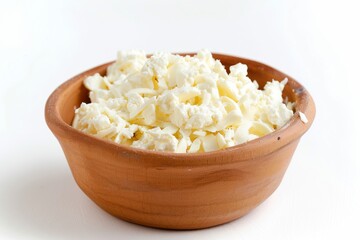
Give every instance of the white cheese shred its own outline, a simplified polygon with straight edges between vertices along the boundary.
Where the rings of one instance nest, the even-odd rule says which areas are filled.
[[[300,119],[304,124],[308,123],[308,120],[306,116],[303,112],[299,111],[299,115]]]

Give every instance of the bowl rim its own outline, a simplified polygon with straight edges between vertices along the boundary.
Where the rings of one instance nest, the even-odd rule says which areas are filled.
[[[84,78],[105,69],[115,61],[108,62],[92,68],[81,73],[69,79],[54,90],[47,100],[45,107],[45,118],[48,126],[55,136],[59,139],[60,136],[65,138],[71,135],[75,137],[79,140],[94,144],[99,144],[105,147],[109,147],[119,152],[130,155],[145,155],[150,156],[154,159],[169,159],[172,161],[182,161],[186,158],[187,161],[197,161],[205,158],[209,161],[223,159],[224,154],[235,152],[244,155],[238,159],[242,160],[268,154],[280,148],[301,137],[310,127],[314,120],[316,110],[314,102],[310,94],[304,86],[288,75],[266,64],[249,59],[226,54],[212,52],[214,59],[228,58],[235,59],[239,62],[249,62],[261,68],[261,70],[276,72],[287,77],[288,81],[287,85],[290,85],[296,96],[296,104],[294,113],[291,119],[285,125],[271,133],[253,140],[226,148],[214,151],[198,153],[181,153],[158,151],[136,148],[129,146],[116,143],[110,140],[91,135],[74,128],[63,120],[60,114],[59,107],[59,101],[68,88],[72,85],[80,81],[82,82]],[[308,119],[308,123],[303,123],[299,116],[299,112],[304,113]],[[188,53],[173,53],[175,54],[192,56],[197,53],[190,52]]]

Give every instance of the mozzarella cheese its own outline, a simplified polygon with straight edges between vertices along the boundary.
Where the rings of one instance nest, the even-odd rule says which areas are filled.
[[[98,74],[87,77],[84,81],[85,86],[90,92],[91,103],[83,103],[75,112],[73,127],[87,133],[119,143],[142,149],[183,153],[187,152],[192,153],[214,151],[246,142],[268,134],[281,127],[293,116],[292,103],[285,105],[282,98],[282,92],[287,80],[268,82],[261,91],[256,81],[252,81],[247,75],[247,66],[239,63],[230,67],[229,74],[219,60],[215,60],[209,51],[203,49],[194,56],[181,56],[162,52],[156,53],[147,58],[145,52],[137,51],[119,52],[117,61],[108,67],[106,77]]]

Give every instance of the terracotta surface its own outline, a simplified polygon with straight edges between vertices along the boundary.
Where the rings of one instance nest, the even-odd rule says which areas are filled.
[[[214,53],[215,58],[220,60],[226,67],[240,62],[247,64],[249,68],[249,77],[258,81],[260,86],[272,79],[282,80],[285,76],[290,79],[283,93],[292,101],[296,101],[296,113],[286,126],[264,137],[220,151],[204,153],[182,154],[159,152],[137,149],[121,145],[86,134],[74,129],[70,125],[74,116],[74,109],[82,102],[88,102],[88,92],[82,85],[83,78],[98,72],[104,74],[109,63],[94,68],[78,75],[63,84],[52,93],[46,105],[45,115],[48,126],[60,142],[75,180],[88,197],[103,209],[113,215],[130,222],[154,227],[176,229],[194,229],[210,227],[228,222],[241,217],[260,204],[272,194],[280,183],[301,137],[311,127],[315,114],[314,103],[307,90],[292,78],[264,64],[241,58]],[[306,125],[299,118],[298,111],[304,112],[309,121]]]

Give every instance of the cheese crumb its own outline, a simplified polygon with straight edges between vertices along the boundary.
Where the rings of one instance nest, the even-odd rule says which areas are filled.
[[[299,116],[301,121],[306,124],[308,121],[308,120],[305,114],[300,111],[299,112]]]
[[[163,52],[158,52],[149,57],[143,51],[119,51],[117,61],[108,67],[106,77],[98,74],[87,77],[84,81],[84,86],[90,91],[89,95],[91,103],[83,103],[75,112],[73,127],[87,133],[122,144],[143,149],[184,153],[190,153],[214,151],[246,142],[268,134],[283,126],[293,115],[293,104],[289,102],[283,103],[282,94],[287,78],[280,82],[273,80],[265,85],[264,90],[260,90],[258,84],[247,76],[247,65],[239,63],[230,67],[229,74],[219,60],[215,60],[209,51],[203,49],[194,56],[181,56]],[[303,123],[307,122],[306,116],[299,111],[299,115]]]

